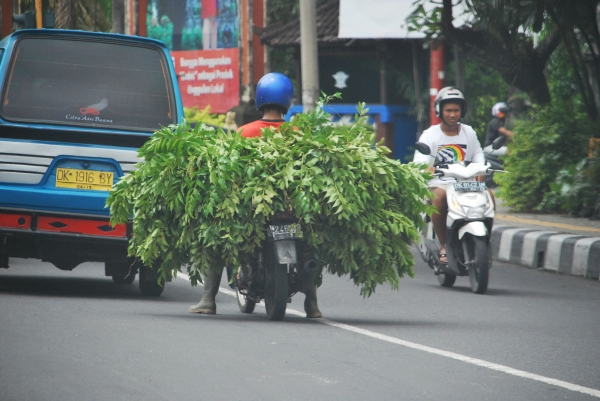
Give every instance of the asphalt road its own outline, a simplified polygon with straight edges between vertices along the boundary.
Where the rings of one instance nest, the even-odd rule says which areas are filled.
[[[301,316],[303,295],[295,295],[284,322],[269,322],[261,306],[251,315],[240,314],[235,298],[225,291],[217,295],[218,315],[210,316],[188,314],[187,308],[198,301],[202,291],[180,278],[169,284],[160,298],[142,298],[135,282],[132,286],[119,286],[103,275],[101,264],[83,264],[71,272],[62,272],[51,265],[31,260],[11,260],[11,268],[0,272],[0,401],[104,400],[442,400],[590,400],[600,398],[600,312],[600,282],[531,270],[494,261],[487,295],[472,294],[466,278],[459,278],[453,289],[441,288],[431,270],[417,258],[416,279],[402,279],[400,292],[383,285],[371,298],[364,299],[348,279],[327,275],[319,292],[319,305],[326,319],[312,321]]]

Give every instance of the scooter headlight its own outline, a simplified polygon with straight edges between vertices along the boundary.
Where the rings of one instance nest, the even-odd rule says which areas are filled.
[[[484,218],[485,206],[468,207],[464,206],[464,208],[466,212],[466,217],[469,219],[480,219]]]
[[[453,210],[459,213],[464,214],[465,212],[463,208],[458,201],[454,195],[453,194],[451,200],[450,204]]]

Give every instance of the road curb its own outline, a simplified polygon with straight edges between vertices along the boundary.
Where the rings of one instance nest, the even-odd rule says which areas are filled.
[[[491,245],[492,255],[495,260],[517,264],[531,268],[535,268],[598,280],[600,276],[600,237],[589,237],[573,234],[568,234],[552,231],[543,231],[505,225],[497,225],[492,228]]]

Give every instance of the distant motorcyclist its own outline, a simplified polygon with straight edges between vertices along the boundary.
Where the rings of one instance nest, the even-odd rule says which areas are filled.
[[[507,103],[503,102],[497,102],[492,108],[492,112],[493,118],[488,125],[487,129],[484,143],[484,147],[491,145],[495,139],[502,135],[507,137],[507,139],[512,139],[513,135],[513,132],[505,128],[506,120],[508,113],[512,111],[512,109]]]
[[[262,119],[243,125],[237,129],[244,138],[261,137],[263,129],[269,127],[276,128],[285,122],[284,117],[292,103],[294,91],[293,84],[287,76],[279,73],[269,73],[262,77],[256,87],[256,108],[263,113]],[[216,309],[215,297],[218,292],[222,274],[222,269],[207,269],[204,278],[204,291],[201,301],[189,308],[189,313],[216,314]],[[304,283],[303,288],[299,291],[305,293],[304,309],[308,318],[318,318],[323,317],[317,305],[317,295],[315,281],[304,277],[299,277],[300,281]]]
[[[437,115],[443,121],[439,124],[434,125],[423,132],[419,141],[428,145],[431,151],[431,156],[415,151],[414,162],[428,165],[427,171],[434,173],[435,169],[434,164],[450,164],[463,161],[485,162],[484,154],[475,132],[470,126],[461,123],[461,119],[466,115],[467,109],[466,99],[461,91],[453,87],[445,87],[439,91],[435,99],[434,108]],[[432,215],[432,221],[440,246],[440,253],[436,256],[440,263],[447,263],[446,246],[446,220],[448,212],[446,193],[446,186],[456,180],[443,180],[436,177],[429,181],[429,186],[434,196],[432,202],[438,211]]]

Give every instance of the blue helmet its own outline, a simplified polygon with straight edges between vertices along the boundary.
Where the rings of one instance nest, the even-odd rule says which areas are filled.
[[[268,73],[261,78],[257,85],[256,92],[256,109],[260,111],[263,106],[270,105],[279,106],[284,109],[284,113],[286,114],[293,101],[294,89],[291,80],[286,76],[280,73]]]

